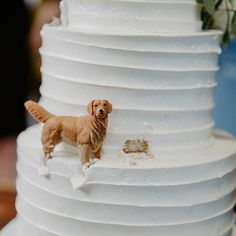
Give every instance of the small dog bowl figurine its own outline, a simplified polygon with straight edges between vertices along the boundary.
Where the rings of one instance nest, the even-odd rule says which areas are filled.
[[[32,115],[34,119],[45,124],[42,129],[41,140],[43,147],[43,151],[47,159],[51,159],[51,154],[57,144],[61,143],[62,141],[74,146],[82,146],[81,164],[85,167],[89,167],[90,165],[91,158],[95,158],[100,159],[103,142],[105,137],[108,123],[108,116],[112,111],[112,104],[107,100],[91,100],[87,107],[87,110],[89,114],[84,116],[57,116],[50,113],[40,105],[32,101],[27,101],[25,104],[27,111]]]

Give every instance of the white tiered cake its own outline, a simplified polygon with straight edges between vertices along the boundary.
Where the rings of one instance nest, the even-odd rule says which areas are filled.
[[[39,174],[42,164],[43,155],[40,139],[41,126],[35,126],[22,133],[18,140],[17,186],[18,194],[16,205],[18,212],[17,222],[18,236],[112,236],[232,236],[234,197],[233,193],[236,183],[234,171],[236,164],[236,141],[230,138],[214,137],[212,133],[214,122],[211,115],[214,104],[215,73],[218,69],[219,40],[221,35],[218,31],[201,32],[201,22],[199,18],[199,7],[194,0],[64,0],[61,4],[62,11],[61,22],[55,20],[52,24],[44,26],[42,31],[43,45],[41,49],[42,61],[42,69],[41,104],[51,112],[57,114],[81,115],[86,113],[86,104],[94,98],[111,100],[114,109],[109,120],[109,127],[103,150],[102,160],[98,161],[86,171],[86,176],[82,176],[80,160],[71,148],[61,144],[54,153],[54,158],[48,162],[47,175]],[[126,140],[144,139],[149,145],[149,153],[135,153],[125,154],[122,150]]]

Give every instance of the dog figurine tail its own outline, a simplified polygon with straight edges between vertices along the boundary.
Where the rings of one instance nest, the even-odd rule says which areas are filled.
[[[53,115],[47,111],[42,107],[35,102],[31,101],[26,101],[24,105],[27,111],[31,114],[33,118],[39,122],[45,123],[48,120],[53,117],[55,116]]]

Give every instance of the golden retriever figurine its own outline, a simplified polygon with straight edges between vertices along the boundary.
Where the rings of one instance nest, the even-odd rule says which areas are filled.
[[[101,159],[101,151],[103,143],[106,133],[108,122],[108,114],[112,112],[112,105],[109,101],[105,100],[93,100],[88,104],[87,109],[89,114],[85,116],[75,117],[77,116],[56,116],[52,114],[47,111],[42,107],[36,103],[32,101],[27,101],[25,104],[27,111],[39,122],[45,123],[42,130],[41,141],[43,146],[43,150],[46,158],[50,159],[55,146],[63,141],[71,145],[75,146],[82,145],[83,149],[81,157],[81,161],[83,165],[88,166],[90,162],[90,158],[94,158]]]

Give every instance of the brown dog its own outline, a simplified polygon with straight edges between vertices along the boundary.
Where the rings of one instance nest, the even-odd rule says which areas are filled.
[[[39,122],[45,123],[43,127],[42,132],[41,139],[45,156],[47,159],[51,158],[51,154],[53,151],[56,145],[63,141],[74,146],[82,145],[83,149],[81,159],[82,165],[89,165],[91,157],[100,159],[102,146],[106,133],[108,121],[108,114],[112,112],[112,107],[111,103],[106,100],[93,100],[88,104],[87,109],[89,114],[86,116],[74,117],[76,116],[56,116],[52,114],[47,111],[42,107],[36,103],[32,101],[28,101],[24,104],[29,113]]]

